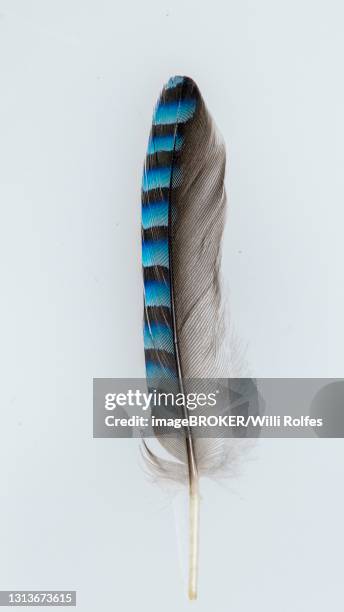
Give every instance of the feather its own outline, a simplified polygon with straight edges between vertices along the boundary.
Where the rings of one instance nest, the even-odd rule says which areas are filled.
[[[230,360],[225,340],[226,335],[224,311],[221,298],[219,277],[221,240],[225,219],[226,199],[224,183],[226,157],[224,144],[195,83],[188,77],[177,76],[170,79],[163,89],[154,112],[142,181],[142,254],[144,289],[144,346],[148,387],[153,387],[155,380],[166,380],[184,394],[188,379],[209,379],[228,378],[230,374]],[[199,511],[199,476],[218,474],[233,458],[235,447],[229,445],[223,440],[196,439],[188,428],[179,438],[173,438],[157,433],[157,438],[172,459],[164,459],[155,453],[144,443],[145,459],[151,471],[163,479],[189,483],[189,599],[196,599],[197,593]],[[181,410],[183,416],[188,416],[184,405]]]

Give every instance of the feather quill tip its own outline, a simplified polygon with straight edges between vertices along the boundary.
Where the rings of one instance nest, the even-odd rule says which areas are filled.
[[[189,595],[189,600],[192,601],[197,600],[197,592],[192,589],[190,589],[189,592],[188,597]]]

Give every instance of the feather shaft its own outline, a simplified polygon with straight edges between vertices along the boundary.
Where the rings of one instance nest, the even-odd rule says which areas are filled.
[[[189,493],[189,578],[188,591],[189,599],[193,600],[197,599],[198,571],[199,543],[199,514],[200,506],[199,485],[198,478],[193,480],[190,486]]]

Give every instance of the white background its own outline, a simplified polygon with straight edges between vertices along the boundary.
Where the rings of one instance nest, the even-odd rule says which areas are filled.
[[[223,272],[230,295],[231,320],[245,350],[251,372],[256,376],[337,377],[343,376],[343,145],[344,139],[342,62],[344,49],[342,30],[344,14],[341,1],[215,0],[209,3],[191,0],[126,2],[98,0],[0,0],[0,67],[1,335],[2,361],[0,452],[0,589],[76,589],[81,612],[141,609],[152,612],[190,609],[180,573],[171,503],[164,493],[147,482],[140,463],[137,441],[92,440],[92,377],[144,376],[141,333],[142,297],[140,262],[140,179],[153,106],[163,83],[173,74],[187,74],[196,80],[227,144],[229,215],[223,249]],[[342,468],[344,457],[342,440],[261,441],[248,461],[244,461],[242,475],[223,488],[214,483],[203,483],[200,596],[195,606],[198,610],[287,612],[341,610],[343,530]]]

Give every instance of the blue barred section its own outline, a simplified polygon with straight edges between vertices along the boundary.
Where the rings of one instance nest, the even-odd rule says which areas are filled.
[[[158,382],[160,378],[165,378],[176,379],[176,371],[173,369],[167,367],[158,362],[151,360],[146,360],[146,375],[148,379],[157,379]]]
[[[144,241],[142,245],[142,262],[144,267],[159,266],[169,268],[169,252],[168,243],[167,239],[165,240],[158,240]]]
[[[145,294],[145,303],[146,307],[153,306],[171,307],[171,297],[170,286],[164,282],[157,280],[150,280],[144,282]]]
[[[164,89],[153,115],[153,124],[148,144],[146,160],[142,181],[142,262],[144,270],[144,302],[145,310],[144,341],[147,379],[177,378],[176,352],[173,333],[169,241],[169,229],[171,192],[182,183],[182,176],[179,159],[182,154],[187,122],[194,116],[199,98],[198,90],[189,78],[176,75],[170,79]]]
[[[157,322],[153,322],[149,324],[149,326],[147,322],[144,327],[144,345],[145,349],[154,349],[167,351],[169,353],[174,354],[174,345],[172,329],[165,323]]]
[[[167,201],[162,200],[157,202],[151,202],[147,204],[142,206],[142,225],[143,229],[149,229],[155,227],[168,227],[169,211],[169,205]]]
[[[165,87],[166,90],[171,89],[176,87],[184,82],[184,77],[182,76],[173,76],[175,77],[171,77]]]
[[[164,103],[159,104],[154,112],[153,121],[153,125],[167,125],[183,123],[192,118],[196,108],[196,99],[182,99],[182,100]]]
[[[169,135],[161,136],[157,136],[150,138],[148,145],[147,154],[151,155],[156,153],[163,152],[179,151],[182,146],[183,140],[182,136],[178,135],[171,134]]]
[[[142,188],[145,192],[156,189],[160,189],[169,188],[171,180],[172,169],[171,165],[167,167],[159,167],[151,169],[146,169],[143,175]]]

